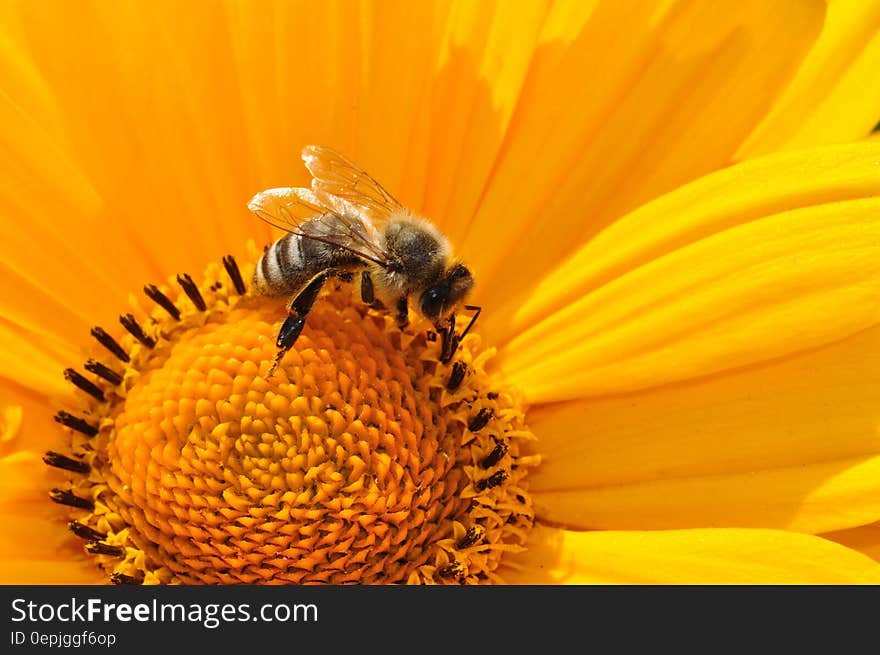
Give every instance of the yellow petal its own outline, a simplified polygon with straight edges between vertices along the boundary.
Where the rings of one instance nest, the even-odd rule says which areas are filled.
[[[426,214],[443,224],[454,243],[463,243],[463,236],[478,206],[513,116],[520,106],[523,87],[532,69],[544,24],[552,10],[545,1],[529,1],[513,3],[488,3],[456,2],[450,11],[433,81],[427,90],[426,127],[428,131],[427,139],[424,195],[420,206]]]
[[[571,526],[614,529],[646,529],[712,526],[773,527],[814,533],[851,527],[880,520],[880,327],[817,351],[720,376],[633,394],[536,407],[528,416],[539,443],[543,465],[529,476],[536,501],[544,507],[543,517]]]
[[[66,530],[65,511],[49,501],[48,493],[51,488],[64,486],[65,479],[62,473],[48,468],[34,452],[19,451],[0,459],[0,478],[3,482],[0,497],[0,521],[6,527],[0,534],[0,584],[96,584],[106,580],[83,550],[79,541]]]
[[[0,584],[13,585],[94,585],[107,583],[107,578],[97,570],[94,564],[86,559],[80,560],[66,560],[27,558],[4,559],[0,560]]]
[[[0,474],[2,474],[3,492],[0,496],[0,512],[7,515],[29,516],[47,520],[56,519],[60,516],[58,508],[47,499],[51,488],[63,485],[66,479],[62,473],[45,465],[41,459],[41,455],[30,451],[18,451],[0,458]]]
[[[0,442],[7,443],[15,439],[20,432],[23,413],[23,409],[20,405],[14,404],[5,404],[2,408],[2,412],[0,412]]]
[[[12,420],[0,418],[0,435],[4,432],[3,423],[9,431],[0,440],[0,455],[21,451],[40,453],[50,450],[61,451],[68,445],[69,441],[62,427],[52,419],[58,408],[44,396],[8,381],[0,382],[0,416],[10,411],[14,413]],[[64,382],[69,388],[64,390],[64,396],[70,398],[70,383]]]
[[[780,531],[765,530],[719,529],[643,532],[574,532],[538,525],[531,533],[527,551],[507,557],[498,572],[507,582],[515,584],[860,584],[877,584],[880,580],[880,565],[862,554],[821,538]]]
[[[530,295],[541,275],[603,226],[648,200],[729,163],[732,154],[776,100],[821,27],[825,6],[816,2],[780,2],[646,3],[635,0],[559,7],[575,25],[560,40],[558,22],[551,13],[542,42],[535,53],[514,114],[469,231],[451,235],[478,274],[478,296],[489,302],[510,299],[514,308]]]
[[[736,155],[735,159],[743,159],[777,150],[851,141],[865,137],[876,124],[880,113],[880,86],[877,82],[877,71],[880,66],[880,4],[874,0],[834,0],[828,4],[827,16],[821,34],[801,65],[794,79],[777,104],[746,141]]]
[[[865,523],[880,516],[880,457],[842,460],[803,468],[759,470],[752,473],[660,480],[587,490],[532,492],[537,515],[547,521],[581,529],[665,529],[696,526],[729,527],[781,527],[812,533]]]
[[[630,391],[713,374],[810,349],[851,335],[880,320],[880,169],[880,145],[871,143],[777,156],[744,164],[690,184],[627,216],[579,251],[576,257],[542,282],[513,324],[528,327],[501,350],[499,364],[513,383],[521,386],[534,403]],[[570,303],[535,323],[542,314],[566,301]]]

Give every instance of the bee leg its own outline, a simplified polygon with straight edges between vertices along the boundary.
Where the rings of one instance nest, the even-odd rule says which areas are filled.
[[[292,347],[302,331],[308,314],[317,298],[324,283],[333,273],[333,271],[325,271],[317,276],[294,298],[289,307],[289,315],[282,325],[277,337],[276,345],[279,350],[267,374],[269,378],[286,352]]]
[[[375,295],[373,282],[369,272],[370,271],[364,270],[361,275],[361,284],[360,288],[362,301],[367,305],[372,305],[375,301]]]
[[[398,299],[396,306],[396,317],[399,329],[404,329],[409,323],[409,317],[408,300],[406,296],[403,296]]]
[[[289,315],[283,324],[278,334],[276,345],[279,349],[286,351],[293,345],[300,334],[305,324],[305,317]]]
[[[441,350],[440,359],[441,363],[448,364],[452,359],[457,349],[460,340],[458,335],[455,334],[456,320],[455,314],[450,314],[447,325],[440,325],[436,326],[441,339]]]
[[[448,325],[436,325],[437,332],[441,337],[441,352],[440,361],[446,365],[451,361],[461,342],[475,323],[482,310],[481,306],[465,305],[465,310],[474,312],[468,324],[461,334],[455,334],[456,320],[455,314],[451,314],[448,320]]]

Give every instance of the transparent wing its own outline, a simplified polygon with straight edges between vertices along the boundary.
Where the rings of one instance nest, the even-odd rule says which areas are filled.
[[[264,221],[275,227],[294,234],[348,250],[360,257],[386,267],[391,259],[388,253],[378,244],[376,231],[368,219],[364,220],[353,208],[328,197],[321,198],[311,190],[305,188],[286,187],[266,190],[256,194],[248,203],[248,208]]]
[[[406,209],[384,189],[374,178],[337,152],[325,147],[312,145],[304,148],[302,152],[302,158],[307,168],[313,177],[312,190],[321,197],[330,196],[341,199],[355,207],[360,213],[370,218],[376,227],[380,227],[392,213]]]

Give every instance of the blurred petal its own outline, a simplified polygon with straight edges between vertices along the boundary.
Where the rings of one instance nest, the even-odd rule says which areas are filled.
[[[529,413],[529,423],[538,438],[543,465],[530,476],[532,491],[543,517],[570,526],[589,528],[680,528],[704,526],[782,528],[814,533],[846,528],[880,520],[880,327],[823,349],[717,377],[633,394],[538,407]]]
[[[48,501],[48,491],[55,486],[63,486],[65,477],[62,473],[48,468],[35,453],[22,451],[0,458],[0,478],[3,482],[3,492],[0,496],[0,521],[5,526],[0,535],[0,584],[94,584],[106,582],[106,577],[97,570],[94,563],[84,552],[79,541],[73,538],[65,528],[64,510]]]
[[[777,156],[751,162],[715,174],[673,192],[618,221],[540,285],[530,306],[524,307],[513,323],[523,326],[530,316],[534,322],[500,351],[499,364],[511,382],[522,387],[531,402],[546,402],[630,391],[708,375],[811,349],[851,335],[880,321],[880,165],[880,145],[871,143]],[[541,313],[562,306],[542,321]]]
[[[664,478],[646,482],[579,491],[537,491],[532,494],[537,514],[542,519],[577,529],[665,529],[696,526],[731,527],[778,527],[797,531],[815,533],[863,523],[880,517],[880,482],[880,457],[843,460],[800,468],[761,470],[752,473],[678,479]]]
[[[18,408],[19,420],[14,431],[9,433],[5,440],[0,441],[0,456],[18,451],[26,451],[41,453],[47,450],[63,450],[70,441],[64,430],[51,418],[60,407],[61,398],[72,399],[71,384],[65,381],[59,372],[58,377],[66,386],[53,401],[24,387],[7,381],[0,384],[0,416],[6,408]]]
[[[755,130],[736,154],[736,159],[744,159],[772,151],[857,140],[869,134],[880,117],[880,86],[877,82],[877,71],[880,66],[880,3],[875,0],[834,0],[829,2],[826,20],[819,38],[801,65],[794,79],[774,108]]]
[[[880,565],[860,553],[820,538],[781,531],[712,529],[645,532],[574,532],[538,525],[531,531],[528,549],[522,553],[511,555],[498,571],[505,581],[514,584],[876,584],[880,581]]]
[[[868,556],[877,561],[880,561],[880,522],[849,529],[825,533],[820,536],[841,544],[851,549],[856,550]]]
[[[106,584],[108,578],[97,570],[93,562],[86,560],[58,560],[57,556],[44,559],[30,557],[0,560],[0,584],[11,585],[89,585]],[[6,544],[0,543],[0,548],[4,548]]]
[[[552,10],[477,211],[466,234],[453,229],[450,235],[477,272],[478,296],[486,304],[508,300],[513,309],[530,297],[544,272],[611,221],[652,198],[727,164],[747,135],[772,106],[821,29],[825,6],[819,2],[665,2],[646,8],[644,1],[564,4]],[[565,14],[572,27],[561,31],[557,14]],[[493,336],[506,337],[493,325]]]

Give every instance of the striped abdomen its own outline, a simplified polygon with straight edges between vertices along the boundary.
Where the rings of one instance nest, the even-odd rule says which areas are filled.
[[[257,264],[253,279],[253,286],[257,293],[270,296],[291,296],[296,294],[318,274],[328,269],[347,270],[364,266],[365,262],[347,250],[296,234],[288,233],[269,246],[264,252]],[[303,232],[308,234],[310,225],[306,223],[302,227]]]

